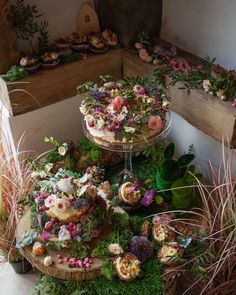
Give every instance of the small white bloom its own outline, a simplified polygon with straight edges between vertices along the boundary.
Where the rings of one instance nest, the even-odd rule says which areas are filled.
[[[68,150],[68,145],[67,144],[63,144],[59,147],[58,148],[58,153],[62,156],[64,156]]]
[[[123,253],[124,252],[122,247],[117,243],[113,243],[108,246],[108,250],[113,254],[115,255],[119,255]]]
[[[80,111],[84,116],[86,114],[87,110],[86,106],[82,104],[80,107]]]
[[[134,134],[136,130],[136,129],[132,127],[124,126],[125,131],[128,133]]]
[[[68,231],[65,225],[62,225],[60,228],[60,230],[58,234],[59,241],[63,241],[70,240],[71,238],[70,232]]]
[[[75,190],[74,186],[71,182],[71,179],[69,178],[66,178],[59,180],[56,184],[59,190],[61,190],[63,192],[68,194],[69,195],[75,192]]]
[[[48,172],[50,172],[53,167],[53,163],[47,163],[45,166],[45,170]]]
[[[51,256],[47,256],[45,257],[43,262],[45,266],[51,266],[53,264],[53,260]]]
[[[27,58],[21,58],[20,62],[20,66],[24,67],[27,66],[28,62]]]
[[[96,123],[98,124],[96,124],[98,129],[102,129],[105,125],[105,121],[103,119],[99,119],[99,121],[98,119]]]
[[[51,54],[51,58],[55,60],[57,60],[59,58],[59,54],[56,52],[52,52]]]
[[[150,104],[154,102],[154,99],[152,97],[148,97],[147,99],[147,103]]]
[[[79,191],[79,196],[82,196],[86,191],[89,186],[90,185],[83,185]]]

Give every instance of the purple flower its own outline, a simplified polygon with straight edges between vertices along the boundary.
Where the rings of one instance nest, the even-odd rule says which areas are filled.
[[[95,109],[95,113],[101,113],[101,107],[96,107]]]
[[[92,93],[93,94],[91,94],[94,99],[96,100],[100,100],[101,98],[101,92],[100,94],[99,89],[97,85],[96,84],[93,88]]]
[[[46,240],[50,238],[51,238],[52,235],[49,233],[44,232],[40,234],[39,237],[43,239],[47,239]]]
[[[137,190],[138,186],[138,185],[139,184],[135,183],[133,184],[132,185],[130,191],[133,192],[136,190]]]
[[[143,206],[147,207],[151,204],[153,200],[155,195],[155,191],[153,190],[149,190],[151,191],[147,191],[144,196],[141,200],[140,202]]]

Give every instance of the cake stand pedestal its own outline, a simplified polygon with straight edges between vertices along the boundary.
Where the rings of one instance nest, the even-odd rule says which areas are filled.
[[[166,116],[165,126],[160,133],[153,136],[148,139],[142,141],[136,142],[121,143],[117,142],[112,143],[105,140],[101,138],[91,135],[86,126],[85,121],[83,125],[83,130],[86,137],[92,142],[99,146],[100,148],[109,150],[115,152],[121,152],[125,154],[125,164],[123,169],[120,174],[123,175],[123,179],[121,183],[129,181],[134,182],[138,179],[133,172],[132,157],[133,152],[141,151],[163,140],[168,134],[170,130],[171,126],[171,113],[167,111]]]

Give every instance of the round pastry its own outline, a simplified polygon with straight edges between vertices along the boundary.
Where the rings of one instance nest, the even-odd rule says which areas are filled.
[[[20,66],[25,69],[29,72],[32,73],[38,70],[38,69],[40,65],[38,58],[31,57],[29,56],[24,56],[26,57],[22,57],[20,61]]]
[[[89,48],[92,52],[97,53],[103,53],[107,51],[108,50],[108,46],[105,43],[101,37],[102,36],[96,35],[92,35],[89,40]]]
[[[163,245],[158,254],[158,258],[159,258],[161,262],[167,265],[174,265],[176,259],[181,257],[183,253],[182,252],[177,242],[170,242],[164,245]]]
[[[119,197],[123,202],[128,204],[131,205],[135,205],[140,201],[141,197],[141,192],[138,188],[138,185],[130,182],[125,182],[127,183],[122,184],[119,189]]]
[[[118,40],[117,35],[110,30],[106,29],[108,30],[106,30],[102,32],[102,36],[104,39],[106,44],[110,46],[116,46],[118,42]]]
[[[71,49],[76,50],[74,51],[85,52],[88,50],[89,46],[88,41],[88,37],[77,32],[73,32],[70,38],[71,45]]]
[[[113,263],[117,274],[121,280],[130,281],[134,280],[135,278],[139,276],[141,269],[140,267],[141,263],[135,255],[127,253],[124,257],[122,257],[120,256],[115,259]]]
[[[153,86],[149,88],[147,86],[137,85],[133,86],[122,83],[109,82],[100,87],[96,84],[94,85],[88,98],[82,101],[80,108],[81,113],[85,116],[84,117],[86,128],[91,136],[92,135],[95,141],[103,145],[111,143],[120,144],[138,142],[144,142],[160,134],[165,126],[167,108],[163,106],[163,97],[157,88],[154,90]]]
[[[60,61],[60,57],[58,53],[56,52],[46,52],[45,54],[41,56],[41,63],[42,67],[47,68],[53,68],[57,66],[58,64],[59,66]]]
[[[68,41],[62,38],[60,38],[56,40],[55,43],[57,48],[60,49],[65,49],[69,48],[70,44]]]
[[[153,229],[153,237],[157,243],[162,245],[164,242],[172,240],[175,238],[175,233],[170,227],[165,224],[154,224]]]

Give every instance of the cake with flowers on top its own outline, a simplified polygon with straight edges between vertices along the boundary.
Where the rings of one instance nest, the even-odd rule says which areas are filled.
[[[146,81],[141,84],[135,83],[128,81],[123,81],[119,82],[107,82],[100,86],[94,83],[90,88],[91,92],[87,98],[82,101],[80,108],[81,113],[83,114],[87,129],[93,137],[106,142],[113,143],[121,143],[144,142],[151,138],[156,136],[161,133],[165,126],[166,122],[166,113],[169,104],[161,88],[156,86],[154,82],[150,83]]]

